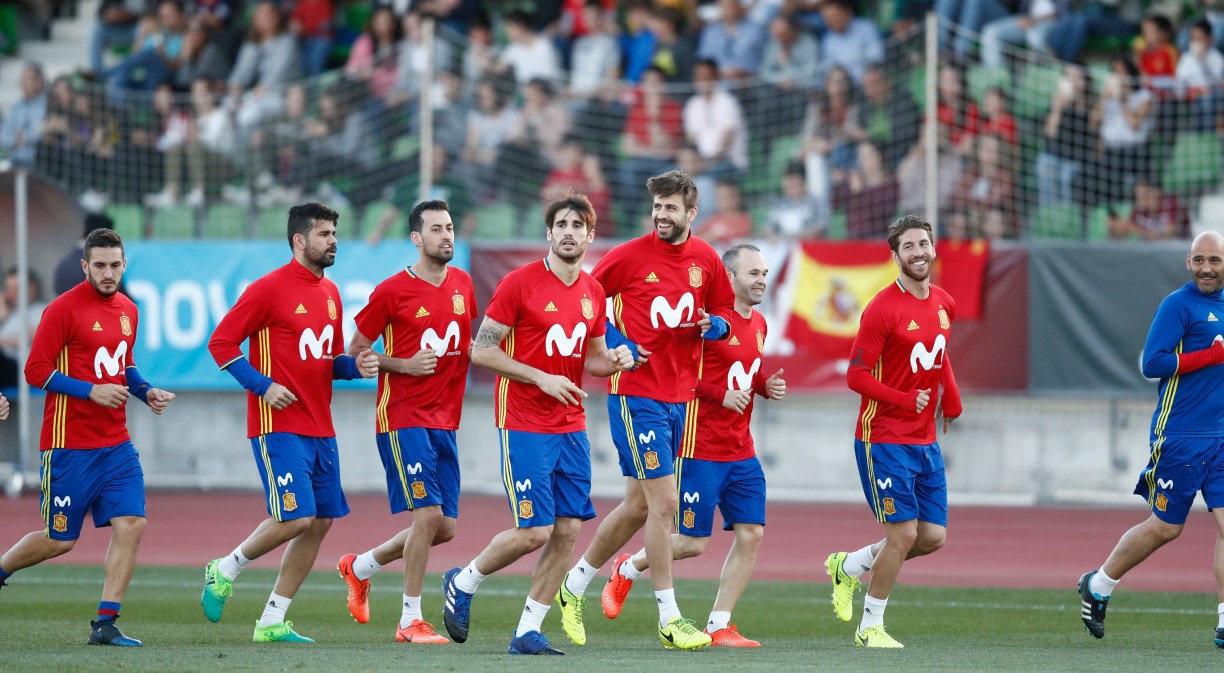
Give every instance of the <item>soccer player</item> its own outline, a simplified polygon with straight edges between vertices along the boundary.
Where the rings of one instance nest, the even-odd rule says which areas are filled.
[[[454,226],[446,201],[431,200],[418,203],[409,214],[409,236],[420,252],[416,263],[379,284],[356,319],[357,331],[347,350],[352,356],[366,351],[381,334],[386,354],[379,356],[380,375],[376,412],[376,441],[385,470],[392,513],[412,511],[412,525],[383,544],[360,555],[348,554],[340,559],[339,570],[348,587],[348,607],[355,620],[365,624],[369,618],[368,598],[371,575],[393,560],[405,558],[403,609],[395,639],[400,642],[443,644],[450,642],[421,616],[421,592],[431,547],[453,539],[456,530],[460,481],[456,439],[468,371],[472,323],[477,312],[472,281],[465,271],[447,266],[454,254]]]
[[[900,268],[898,280],[879,292],[863,311],[847,374],[847,385],[862,397],[856,430],[855,453],[864,494],[877,520],[885,527],[885,539],[851,553],[839,552],[830,555],[825,563],[833,584],[833,604],[838,620],[851,620],[853,594],[863,573],[872,572],[861,623],[854,636],[854,645],[875,648],[900,648],[904,646],[886,632],[883,621],[887,600],[904,560],[933,553],[945,544],[947,520],[947,491],[943,460],[936,436],[936,421],[942,416],[944,433],[963,410],[947,350],[950,329],[955,316],[955,304],[948,293],[929,281],[936,254],[931,225],[917,216],[904,216],[890,224],[887,234],[893,262]]]
[[[781,400],[787,391],[781,370],[767,378],[759,371],[767,329],[765,318],[753,308],[764,300],[768,268],[759,249],[749,244],[737,244],[722,255],[736,298],[729,339],[704,344],[700,378],[696,387],[697,397],[688,405],[685,432],[675,469],[682,499],[676,525],[679,534],[672,536],[672,558],[677,560],[699,556],[706,550],[711,536],[716,506],[723,514],[724,528],[736,534],[721,574],[719,590],[705,630],[716,647],[760,647],[760,643],[740,635],[736,626],[730,623],[731,613],[750,579],[764,531],[766,484],[750,431],[754,394]],[[649,566],[644,548],[620,567],[627,591]]]
[[[576,645],[586,643],[583,615],[586,588],[597,572],[639,529],[645,528],[645,546],[659,611],[658,635],[665,648],[695,649],[710,644],[711,638],[682,617],[673,591],[671,533],[678,502],[674,469],[685,421],[685,405],[694,398],[703,338],[716,341],[725,337],[734,308],[735,295],[720,257],[709,244],[691,235],[691,225],[697,214],[698,190],[692,179],[681,171],[672,171],[648,179],[655,231],[614,248],[599,261],[592,274],[611,298],[613,322],[608,326],[610,345],[628,345],[638,365],[634,370],[614,375],[609,382],[608,407],[612,436],[627,483],[625,499],[604,519],[588,549],[567,575],[559,596],[564,630]],[[628,587],[620,566],[631,556],[623,553],[616,561],[603,595],[603,609],[610,619],[619,615]]]
[[[510,654],[562,655],[539,630],[569,562],[582,522],[596,516],[590,496],[591,468],[581,381],[583,371],[604,378],[634,365],[628,347],[607,350],[604,337],[603,288],[581,267],[585,252],[594,235],[596,214],[587,197],[571,192],[549,204],[545,212],[546,237],[551,246],[547,257],[514,270],[499,282],[471,349],[472,362],[496,372],[495,422],[499,430],[504,485],[515,526],[498,534],[466,568],[453,568],[444,575],[444,624],[451,637],[462,644],[468,637],[472,597],[485,577],[542,547],[532,578],[531,590],[509,648]]]
[[[105,579],[101,598],[87,644],[140,647],[143,642],[125,635],[116,625],[123,598],[134,571],[138,547],[146,525],[143,471],[126,426],[126,403],[132,395],[148,405],[155,414],[162,415],[175,394],[150,386],[140,373],[133,358],[138,322],[137,306],[118,290],[126,265],[123,242],[112,230],[97,230],[87,236],[82,252],[85,281],[50,302],[34,335],[25,369],[26,381],[47,391],[40,443],[40,508],[44,529],[26,535],[0,557],[0,588],[14,572],[69,552],[77,541],[87,512],[91,511],[95,527],[111,526],[111,539],[105,559]],[[8,414],[6,405],[0,405],[0,418]]]
[[[1124,533],[1102,566],[1079,577],[1082,623],[1092,636],[1103,639],[1105,613],[1113,592],[1123,576],[1157,550],[1180,535],[1197,492],[1201,491],[1220,531],[1214,554],[1215,577],[1219,586],[1218,624],[1213,636],[1215,645],[1224,649],[1224,542],[1224,458],[1224,374],[1224,330],[1220,322],[1224,315],[1224,236],[1212,230],[1196,235],[1185,261],[1191,280],[1167,296],[1158,306],[1144,345],[1142,369],[1144,376],[1160,379],[1158,402],[1153,415],[1150,437],[1151,453],[1149,462],[1140,475],[1134,493],[1145,498],[1152,515]]]
[[[341,488],[338,453],[330,410],[333,379],[373,378],[378,372],[378,357],[367,349],[356,358],[343,354],[342,308],[337,286],[323,274],[335,262],[337,212],[317,202],[290,207],[286,234],[293,253],[292,261],[253,282],[219,323],[208,345],[213,358],[248,391],[248,433],[265,492],[269,518],[262,522],[231,554],[207,563],[201,602],[206,618],[218,623],[237,574],[251,561],[287,543],[276,584],[252,635],[255,642],[314,642],[295,632],[284,614],[308,574],[333,519],[345,516],[350,511]],[[249,361],[239,348],[249,338]]]

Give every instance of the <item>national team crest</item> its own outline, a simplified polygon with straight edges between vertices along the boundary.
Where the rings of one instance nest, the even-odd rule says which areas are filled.
[[[1168,502],[1167,497],[1162,493],[1158,493],[1155,502],[1155,508],[1162,512],[1165,512],[1167,507]]]
[[[651,470],[658,469],[660,466],[657,452],[653,451],[648,451],[643,456],[644,462],[646,469]]]
[[[412,495],[414,499],[423,499],[428,495],[424,483],[421,481],[416,481],[411,484]]]
[[[464,297],[460,294],[456,294],[452,296],[453,312],[457,315],[464,315],[466,312]]]
[[[521,500],[518,504],[518,518],[523,519],[528,519],[533,517],[533,506],[531,500]]]
[[[293,492],[287,492],[282,495],[283,506],[282,509],[287,512],[293,511],[297,509],[296,497]]]
[[[763,348],[765,336],[762,332],[758,331],[756,335],[756,340],[759,354],[763,354]]]
[[[581,301],[581,306],[582,314],[585,319],[590,320],[594,318],[594,311],[593,302],[587,298],[583,298]]]
[[[128,316],[122,315],[120,318],[120,326],[122,335],[127,336],[132,336],[132,329],[130,320]]]
[[[53,516],[52,525],[53,530],[60,533],[66,532],[67,528],[67,518],[63,513],[58,513]]]
[[[333,320],[337,319],[338,314],[336,305],[333,299],[329,298],[327,301],[327,304],[329,319]]]
[[[896,513],[894,501],[892,498],[884,498],[882,501],[884,515],[892,515]]]
[[[950,329],[950,321],[947,312],[943,309],[938,310],[938,316],[941,328],[945,330]]]
[[[695,524],[695,513],[690,509],[686,509],[683,514],[683,522],[682,520],[683,527],[690,529],[694,528]]]
[[[691,287],[698,288],[702,286],[702,270],[697,267],[690,267],[688,271],[689,275],[689,283]]]

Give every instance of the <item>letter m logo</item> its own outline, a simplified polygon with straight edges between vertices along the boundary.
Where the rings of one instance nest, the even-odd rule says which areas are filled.
[[[523,492],[532,489],[532,483],[530,479],[527,479],[523,481],[515,481],[515,488],[517,492]]]
[[[695,492],[691,493],[687,492],[683,492],[683,502],[690,504],[699,502],[700,498],[699,492]]]
[[[71,507],[71,497],[69,496],[59,497],[57,496],[53,498],[54,504],[57,507]]]
[[[406,472],[411,475],[415,475],[419,473],[422,469],[421,462],[410,464],[405,465]]]
[[[99,347],[94,358],[95,375],[100,381],[103,377],[103,371],[105,370],[107,376],[115,376],[121,371],[126,368],[126,357],[128,350],[128,345],[126,341],[121,341],[113,354],[109,353],[105,347]]]
[[[555,324],[550,327],[547,333],[545,342],[546,354],[552,357],[554,350],[562,356],[569,357],[581,351],[587,332],[587,327],[585,323],[579,323],[573,329],[572,335],[567,335],[564,329],[559,324]]]
[[[299,350],[300,356],[303,361],[307,360],[307,352],[315,359],[321,359],[331,351],[334,334],[333,326],[329,324],[316,336],[312,329],[306,328],[302,333],[299,340]]]
[[[678,301],[675,307],[671,306],[668,300],[661,296],[656,296],[651,303],[650,313],[652,325],[657,330],[660,325],[660,320],[670,328],[675,328],[684,322],[692,319],[695,311],[694,297],[691,292],[686,292]]]
[[[655,431],[651,430],[646,433],[639,433],[638,438],[639,443],[645,445],[656,439]]]
[[[761,358],[756,358],[749,369],[745,370],[743,363],[738,361],[733,362],[728,373],[727,386],[728,390],[736,390],[743,391],[751,389],[753,379],[759,370],[761,362]]]
[[[457,322],[451,321],[447,327],[444,335],[439,336],[437,332],[431,328],[425,329],[421,337],[420,348],[434,350],[438,356],[442,356],[452,348],[456,350],[460,347],[460,329]]]
[[[284,476],[279,475],[278,474],[276,478],[278,486],[283,487],[289,484],[293,483],[293,478],[292,473],[286,473]]]
[[[932,348],[928,351],[921,342],[915,344],[911,352],[910,361],[912,373],[917,373],[920,365],[922,369],[928,371],[936,367],[937,363],[942,366],[943,355],[946,345],[946,341],[943,334],[939,334],[934,341]]]

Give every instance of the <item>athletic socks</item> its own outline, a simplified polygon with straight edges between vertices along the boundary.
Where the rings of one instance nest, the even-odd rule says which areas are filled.
[[[870,571],[874,563],[875,557],[872,553],[872,544],[861,549],[849,553],[843,563],[843,571],[848,575],[857,578]]]
[[[1224,603],[1220,603],[1218,606],[1218,616],[1219,614],[1218,628],[1224,628]]]
[[[403,609],[400,622],[400,628],[408,628],[415,620],[423,620],[421,608],[421,596],[412,597],[405,594],[403,596]]]
[[[266,605],[263,613],[258,623],[258,627],[267,627],[275,625],[285,621],[285,614],[293,599],[288,598],[272,593]]]
[[[538,632],[541,630],[543,621],[551,606],[539,603],[528,597],[515,633],[515,638],[520,637],[529,632],[534,631]]]
[[[565,585],[568,591],[577,596],[583,596],[590,583],[596,576],[598,572],[598,568],[588,563],[584,557],[580,557],[578,563],[570,570],[565,579]]]
[[[357,556],[354,561],[352,566],[354,576],[359,580],[367,580],[383,567],[375,561],[373,549]]]
[[[97,617],[96,622],[100,622],[113,619],[118,616],[121,608],[121,603],[117,602],[101,601],[98,606]]]
[[[487,576],[480,573],[476,568],[476,561],[472,560],[454,579],[455,585],[459,590],[469,594],[474,594],[480,584]]]
[[[659,610],[659,623],[661,627],[665,627],[671,618],[680,618],[681,614],[676,601],[674,589],[667,589],[655,591],[655,595]],[[631,563],[626,563],[631,567]]]
[[[866,595],[864,601],[864,606],[863,615],[859,629],[860,633],[873,626],[883,626],[884,615],[888,600],[887,598],[879,599]]]
[[[241,545],[232,552],[221,560],[218,566],[218,571],[223,575],[232,581],[236,578],[246,565],[252,561],[241,552]]]
[[[712,633],[727,628],[730,622],[730,612],[712,611],[709,616],[706,629],[706,633]]]
[[[637,569],[633,562],[633,556],[620,565],[620,572],[627,580],[635,581],[641,578],[645,571]]]
[[[1104,572],[1103,567],[1091,577],[1089,584],[1089,591],[1102,600],[1109,598],[1119,583],[1121,579],[1112,579]]]
[[[11,577],[12,573],[6,571],[2,568],[0,568],[0,586],[3,586],[8,578]]]

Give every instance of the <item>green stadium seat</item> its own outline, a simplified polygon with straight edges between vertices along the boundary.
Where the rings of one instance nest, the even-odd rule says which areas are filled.
[[[827,233],[827,237],[832,240],[845,240],[848,236],[847,213],[844,211],[834,211],[831,215]]]
[[[188,239],[195,238],[197,213],[193,207],[181,205],[168,208],[156,209],[153,212],[152,238],[159,239]]]
[[[1093,210],[1088,222],[1087,239],[1092,240],[1105,240],[1109,239],[1108,221],[1110,206],[1103,205],[1097,207]],[[1115,212],[1124,217],[1128,217],[1132,213],[1133,203],[1117,203],[1112,206]]]
[[[1062,75],[1062,68],[1058,66],[1033,64],[1027,67],[1020,75],[1017,93],[1012,105],[1012,111],[1018,118],[1033,119],[1044,119],[1049,110],[1054,94]]]
[[[1171,154],[1163,170],[1163,186],[1166,191],[1183,195],[1192,193],[1203,188],[1214,187],[1221,179],[1220,143],[1214,133],[1182,133],[1177,137]]]
[[[770,153],[768,164],[767,181],[764,191],[768,193],[780,193],[782,188],[782,181],[787,165],[793,160],[801,158],[803,147],[802,137],[797,135],[779,137],[774,140]]]
[[[145,210],[143,205],[128,203],[110,203],[105,210],[106,214],[114,220],[114,229],[124,240],[138,240],[144,238],[145,224]]]
[[[992,88],[1001,88],[1010,97],[1012,86],[1012,79],[1011,72],[1005,68],[993,68],[979,65],[969,67],[966,76],[966,81],[969,93],[977,104],[981,105],[986,91]]]
[[[379,222],[387,211],[395,206],[387,201],[376,201],[366,207],[362,215],[359,231],[361,236],[367,236],[376,230]],[[392,236],[400,236],[407,231],[407,213],[400,212],[396,220],[387,231]]]
[[[256,231],[256,238],[270,240],[286,240],[287,234],[288,206],[272,206],[261,209],[258,216]]]
[[[475,215],[475,238],[486,240],[509,240],[517,237],[516,214],[512,205],[503,203],[495,203],[477,208]]]
[[[222,239],[227,240],[246,239],[249,234],[248,220],[249,216],[247,207],[229,203],[218,203],[209,206],[201,236],[206,239]]]
[[[910,74],[907,88],[910,94],[920,111],[925,111],[926,97],[926,72],[925,68],[919,67],[915,67]]]
[[[1029,217],[1028,237],[1036,239],[1046,238],[1051,239],[1083,239],[1082,213],[1078,205],[1056,205],[1039,207]]]

